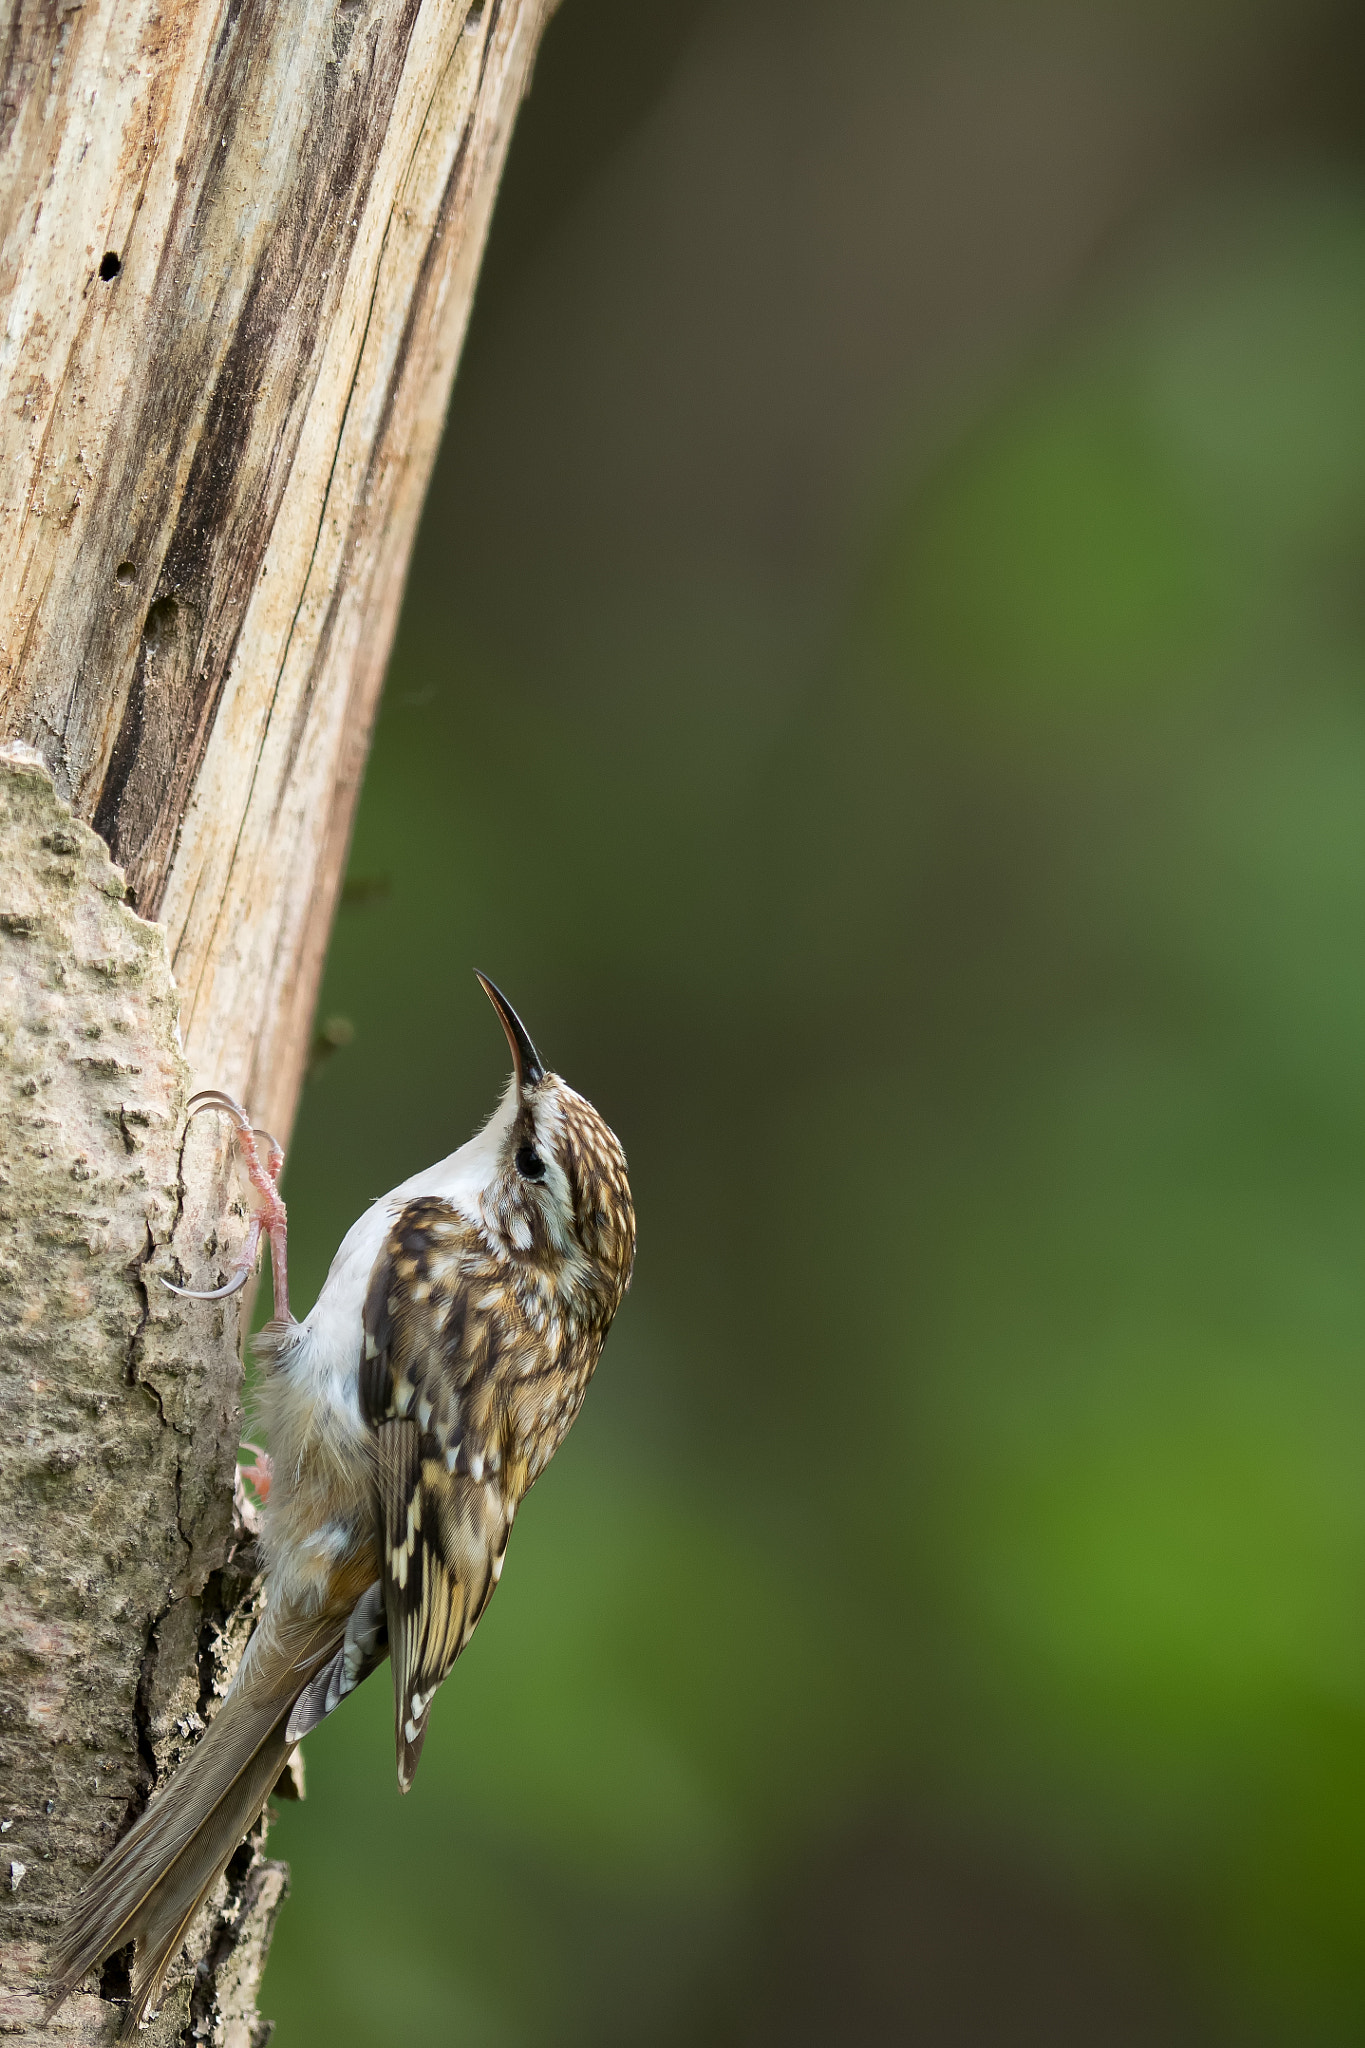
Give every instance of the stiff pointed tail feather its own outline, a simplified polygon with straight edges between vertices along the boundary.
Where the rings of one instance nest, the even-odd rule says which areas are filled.
[[[294,1746],[286,1727],[293,1702],[322,1659],[335,1652],[345,1625],[333,1623],[325,1640],[309,1645],[315,1654],[291,1661],[287,1684],[250,1684],[230,1692],[201,1742],[80,1893],[52,1951],[49,2017],[97,1963],[130,1941],[136,1943],[124,2037],[131,2035],[154,2002],[191,1922],[241,1841],[257,1820]]]

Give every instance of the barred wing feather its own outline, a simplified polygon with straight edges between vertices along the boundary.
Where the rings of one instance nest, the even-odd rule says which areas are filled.
[[[408,1790],[422,1748],[432,1698],[471,1634],[496,1582],[516,1501],[509,1487],[523,1461],[509,1455],[499,1308],[489,1297],[498,1275],[464,1218],[440,1200],[424,1197],[400,1211],[375,1269],[367,1296],[361,1404],[376,1437],[381,1572],[394,1681],[396,1754],[400,1788]]]

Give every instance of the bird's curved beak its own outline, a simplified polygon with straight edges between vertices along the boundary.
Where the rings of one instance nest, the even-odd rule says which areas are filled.
[[[525,1028],[509,1001],[489,978],[476,969],[476,976],[498,1015],[511,1048],[519,1093],[536,1084],[543,1078],[545,1069]]]

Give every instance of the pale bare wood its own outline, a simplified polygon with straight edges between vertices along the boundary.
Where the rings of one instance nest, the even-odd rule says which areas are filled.
[[[79,8],[14,0],[0,26],[0,102],[8,135],[0,181],[0,282],[7,319],[0,351],[0,729],[39,748],[76,812],[106,836],[139,911],[166,922],[193,1072],[243,1095],[276,1128],[289,1125],[360,769],[421,502],[436,449],[501,165],[546,11],[542,0],[89,0]],[[98,275],[106,251],[120,258],[116,277]]]
[[[189,1741],[238,1654],[251,1614],[249,1533],[233,1515],[233,1450],[240,1425],[239,1309],[175,1303],[158,1278],[221,1279],[236,1184],[212,1119],[182,1130],[185,1098],[194,1085],[226,1086],[283,1138],[291,1121],[369,733],[508,140],[549,6],[539,0],[0,0],[0,742],[20,742],[0,763],[0,1532],[0,1822],[0,2029],[41,2037],[43,1941],[71,1888]],[[257,1854],[213,1900],[152,2038],[256,2039],[254,1994],[284,1876]],[[54,2022],[53,2038],[108,2039],[114,2009],[88,1991]],[[100,953],[142,964],[106,975]]]

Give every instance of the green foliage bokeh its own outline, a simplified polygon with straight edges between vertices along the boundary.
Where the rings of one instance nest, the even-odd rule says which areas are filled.
[[[1178,1956],[1213,2036],[1347,2043],[1365,2022],[1365,844],[1365,188],[1345,177],[1284,172],[1172,209],[1132,262],[1076,301],[926,460],[868,486],[844,590],[823,632],[787,639],[741,578],[701,570],[563,585],[483,600],[472,570],[418,576],[386,692],[320,1012],[350,1018],[356,1038],[310,1081],[288,1170],[296,1293],[306,1303],[360,1204],[466,1137],[501,1085],[503,1049],[469,969],[503,981],[550,1059],[604,1108],[629,1150],[641,1221],[639,1273],[581,1422],[519,1521],[500,1594],[440,1700],[413,1795],[396,1795],[383,1678],[308,1742],[309,1797],[275,1832],[295,1874],[264,1996],[282,2047],[366,2041],[529,2045],[684,2039],[706,1986],[742,1969],[748,1929],[782,1875],[869,1809],[911,1812],[1124,1904]]]

